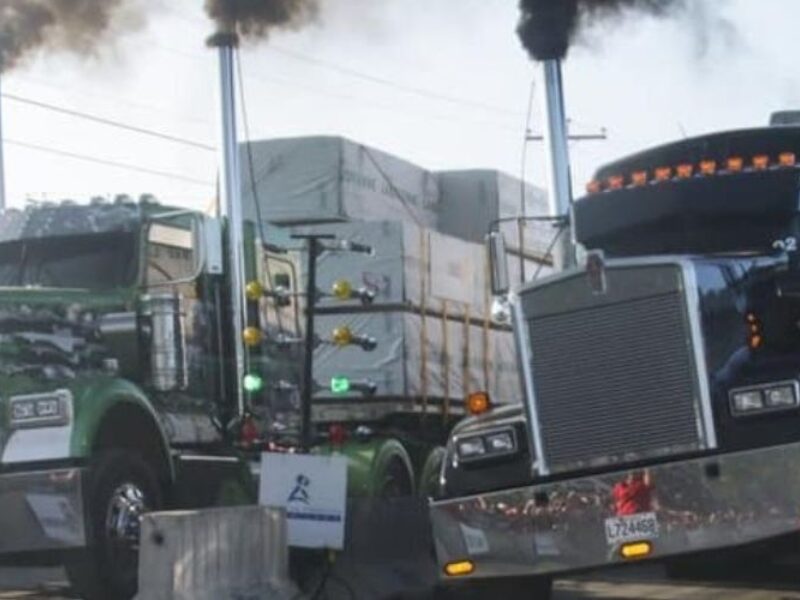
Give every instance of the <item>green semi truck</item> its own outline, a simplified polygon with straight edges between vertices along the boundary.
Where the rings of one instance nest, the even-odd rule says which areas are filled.
[[[32,206],[23,211],[6,211],[0,219],[0,551],[5,562],[63,562],[76,589],[87,598],[128,598],[135,592],[139,519],[142,512],[171,507],[198,507],[256,501],[258,461],[262,450],[280,450],[280,435],[268,429],[281,405],[297,406],[302,344],[269,344],[245,334],[245,380],[237,381],[230,320],[231,288],[224,258],[228,246],[225,221],[192,211],[173,209],[148,201],[117,201],[81,206],[70,204]],[[328,441],[326,428],[313,429],[314,452],[340,452],[350,458],[349,482],[351,494],[373,496],[413,493],[420,478],[430,480],[439,451],[435,450],[438,434],[394,423],[391,434],[375,423]],[[262,320],[275,297],[273,282],[278,281],[286,298],[297,288],[292,262],[269,254],[252,226],[244,228],[248,328],[271,332]],[[261,287],[261,299],[251,293]],[[242,390],[244,407],[237,402]]]

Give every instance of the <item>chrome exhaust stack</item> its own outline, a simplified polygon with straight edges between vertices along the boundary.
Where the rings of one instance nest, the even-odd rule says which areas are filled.
[[[244,248],[243,220],[241,194],[241,175],[237,134],[235,54],[239,39],[232,24],[222,28],[208,40],[208,46],[217,49],[219,70],[220,136],[220,178],[219,191],[229,234],[229,278],[231,298],[231,324],[233,328],[235,369],[237,377],[234,388],[238,415],[245,413],[245,398],[242,386],[246,368],[243,335],[246,314]]]
[[[557,58],[550,58],[540,62],[543,79],[542,93],[543,97],[544,131],[548,185],[548,205],[550,216],[567,218],[569,223],[569,231],[563,232],[553,250],[554,267],[559,270],[573,266],[576,262],[571,223],[572,201],[571,174],[569,152],[569,135],[563,95],[563,83],[561,69],[561,60]]]

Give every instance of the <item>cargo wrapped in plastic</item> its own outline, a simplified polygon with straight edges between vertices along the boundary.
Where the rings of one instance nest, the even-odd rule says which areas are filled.
[[[496,170],[465,170],[461,171],[446,171],[437,173],[442,196],[439,206],[438,231],[472,242],[482,243],[494,220],[524,216],[531,217],[548,217],[546,193],[541,189]],[[544,221],[532,221],[524,222],[521,229],[516,221],[500,223],[499,228],[505,235],[509,247],[527,254],[542,257],[555,231],[551,223]]]
[[[245,218],[257,219],[256,202],[253,191],[255,186],[261,218],[265,221],[282,225],[357,220],[399,220],[431,228],[436,228],[440,192],[437,178],[422,168],[386,153],[340,137],[313,136],[250,142],[253,164],[252,177],[246,145],[242,147],[242,193]]]
[[[454,411],[460,410],[460,400],[470,391],[487,390],[499,402],[519,401],[519,378],[516,368],[513,337],[509,328],[499,329],[484,321],[418,314],[408,311],[363,311],[321,315],[317,319],[318,334],[324,337],[337,327],[348,326],[355,334],[372,337],[376,343],[375,349],[368,352],[357,346],[338,347],[327,344],[320,345],[314,355],[314,377],[319,387],[314,398],[331,400],[356,399],[395,399],[408,402],[407,411],[427,401],[441,405],[444,400],[449,399]],[[336,391],[332,379],[349,381],[350,391]],[[367,393],[364,385],[373,384],[375,389]]]

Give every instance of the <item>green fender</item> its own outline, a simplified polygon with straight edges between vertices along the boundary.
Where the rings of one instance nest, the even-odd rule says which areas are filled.
[[[365,441],[357,440],[351,440],[340,446],[333,447],[328,444],[318,447],[316,453],[326,455],[342,455],[348,459],[348,497],[370,497],[376,495],[379,486],[382,482],[385,469],[393,459],[401,460],[408,470],[413,485],[415,479],[413,467],[408,453],[402,443],[393,438],[375,438]]]
[[[74,424],[70,448],[72,456],[78,458],[88,458],[91,454],[92,448],[104,418],[115,408],[125,404],[136,407],[151,416],[163,444],[169,465],[170,474],[174,479],[175,473],[174,466],[169,448],[169,442],[157,413],[146,395],[139,387],[127,380],[116,378],[102,378],[72,389],[75,400],[74,407]]]

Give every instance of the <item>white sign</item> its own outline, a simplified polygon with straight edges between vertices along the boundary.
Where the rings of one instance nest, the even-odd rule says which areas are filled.
[[[262,505],[285,508],[287,515],[289,545],[312,548],[342,549],[344,545],[344,536],[347,478],[347,459],[341,456],[316,456],[292,454],[262,453],[259,501]]]

